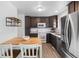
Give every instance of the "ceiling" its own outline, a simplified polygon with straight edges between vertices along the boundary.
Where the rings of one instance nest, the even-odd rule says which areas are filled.
[[[70,2],[68,1],[11,1],[12,4],[17,8],[19,13],[25,14],[27,16],[46,16],[57,15],[60,11],[61,13],[61,10]],[[39,4],[39,3],[43,6],[44,10],[40,12],[39,11],[35,9]]]

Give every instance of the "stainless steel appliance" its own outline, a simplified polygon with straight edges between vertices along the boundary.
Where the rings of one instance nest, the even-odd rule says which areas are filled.
[[[65,24],[67,16],[63,16],[62,18],[61,16],[61,40],[64,40],[64,34]]]
[[[46,25],[46,23],[37,23],[38,31],[38,38],[42,39],[43,42],[46,42],[46,34],[50,32],[51,30],[51,28],[47,28]]]
[[[46,27],[46,23],[37,23],[37,27],[39,28],[43,28]]]
[[[61,31],[62,37],[64,34],[64,30],[66,18],[68,16],[63,16],[61,19]]]
[[[79,57],[79,12],[76,12],[69,14],[66,18],[64,32],[64,38],[63,38],[66,44],[66,48],[68,52],[69,52],[73,55],[77,57]]]

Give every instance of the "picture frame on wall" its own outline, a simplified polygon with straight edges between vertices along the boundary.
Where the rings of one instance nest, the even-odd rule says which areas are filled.
[[[19,18],[11,17],[6,17],[6,26],[13,26],[17,27],[21,26],[21,20],[17,19]]]

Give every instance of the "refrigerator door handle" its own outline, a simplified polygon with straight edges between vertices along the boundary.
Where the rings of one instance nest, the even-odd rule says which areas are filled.
[[[71,34],[69,33],[68,32],[69,21],[71,20],[68,19],[66,31],[66,39],[67,45],[67,49],[69,49],[69,43],[68,40],[69,42],[68,34]]]
[[[66,20],[64,30],[64,40],[66,45],[66,30],[67,24],[66,26],[67,22],[67,18]],[[67,48],[67,45],[66,46]]]
[[[68,38],[67,34],[68,30],[68,26],[69,18],[67,17],[65,24],[64,35],[64,40],[66,44],[66,48],[68,49]]]

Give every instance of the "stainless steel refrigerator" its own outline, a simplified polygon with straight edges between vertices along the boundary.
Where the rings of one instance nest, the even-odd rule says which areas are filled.
[[[64,25],[65,23],[64,28],[64,33],[63,31],[64,35],[63,33],[63,39],[66,45],[66,49],[69,53],[69,54],[73,55],[77,57],[79,57],[79,12],[75,12],[73,13],[72,13],[66,16],[65,21]]]

